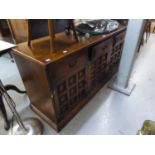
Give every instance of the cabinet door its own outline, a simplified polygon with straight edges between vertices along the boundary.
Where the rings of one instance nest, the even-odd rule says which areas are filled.
[[[121,57],[123,47],[125,36],[125,32],[122,32],[120,33],[115,36],[114,35],[113,47],[112,54],[111,52],[110,59],[109,68],[111,71],[113,73],[117,71]]]
[[[88,82],[89,82],[88,84],[90,89],[96,85],[105,81],[108,71],[108,67],[107,65],[110,60],[109,59],[109,54],[110,54],[112,50],[112,46],[113,40],[111,39],[113,38],[109,39],[101,43],[100,43],[93,47],[92,48],[89,52],[89,57],[90,59],[88,69]]]
[[[55,85],[55,93],[56,91],[55,101],[59,110],[58,114],[58,118],[60,118],[60,119],[66,115],[69,111],[75,107],[77,103],[83,99],[84,99],[87,94],[87,80],[86,71],[87,63],[88,59],[87,50],[83,50],[78,52],[78,55],[73,55],[55,64],[53,64],[53,70]]]

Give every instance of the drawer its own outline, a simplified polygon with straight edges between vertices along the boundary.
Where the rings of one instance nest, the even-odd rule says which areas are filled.
[[[53,69],[54,67],[54,74],[56,81],[60,81],[67,78],[71,75],[75,73],[76,71],[81,69],[81,68],[85,67],[88,59],[87,52],[87,50],[83,50],[81,54],[81,51],[79,55],[74,55],[67,58],[66,59],[59,62],[55,64],[54,63]]]
[[[114,46],[117,44],[121,44],[119,43],[124,42],[126,32],[122,32],[118,34],[114,37]]]
[[[105,53],[109,53],[112,49],[112,45],[113,41],[112,39],[109,39],[103,42],[104,43],[99,43],[99,44],[93,47],[91,53],[92,51],[91,57],[92,55],[92,60],[97,58],[105,54]]]

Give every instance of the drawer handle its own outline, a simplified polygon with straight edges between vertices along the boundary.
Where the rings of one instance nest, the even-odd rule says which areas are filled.
[[[75,60],[71,62],[70,61],[69,66],[70,68],[74,68],[76,66],[77,62],[77,60]]]

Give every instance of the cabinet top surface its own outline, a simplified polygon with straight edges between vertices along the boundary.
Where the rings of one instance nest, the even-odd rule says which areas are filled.
[[[31,47],[28,46],[27,42],[21,43],[15,48],[13,49],[14,53],[28,58],[33,59],[33,60],[43,64],[46,64],[57,61],[69,55],[87,47],[88,47],[101,41],[103,41],[112,36],[126,29],[126,26],[120,26],[116,31],[106,34],[103,35],[93,36],[88,39],[85,39],[85,37],[79,37],[79,42],[76,42],[73,36],[74,35],[65,35],[65,33],[62,33],[56,34],[55,39],[55,52],[51,52],[50,49],[50,43],[49,36],[47,37],[45,37],[35,40],[32,41]]]

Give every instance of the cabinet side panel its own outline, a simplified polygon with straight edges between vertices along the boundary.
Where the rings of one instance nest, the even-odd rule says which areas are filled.
[[[33,107],[39,111],[39,113],[44,114],[44,117],[47,117],[51,121],[55,123],[56,121],[54,107],[53,103],[52,103],[50,90],[49,88],[45,70],[45,66],[38,63],[26,57],[13,53],[14,57],[16,62],[21,76],[31,103],[30,103],[32,107]]]

